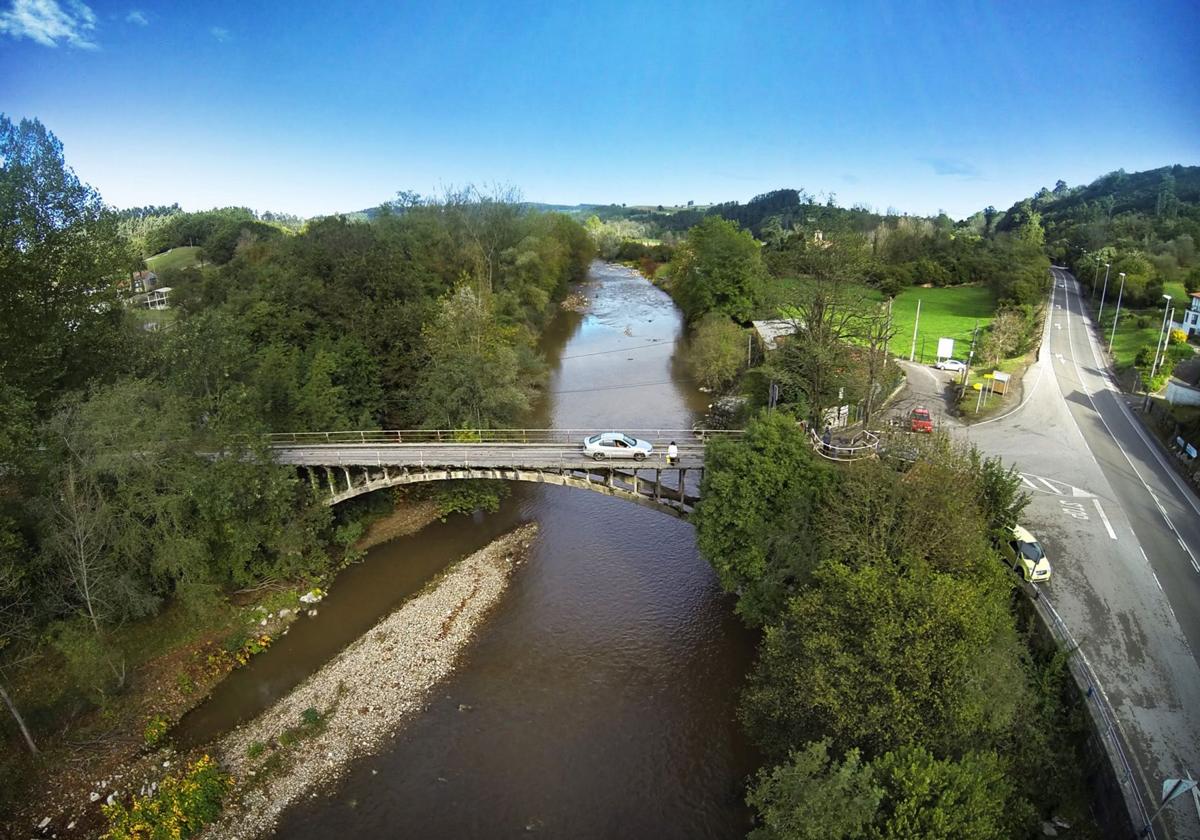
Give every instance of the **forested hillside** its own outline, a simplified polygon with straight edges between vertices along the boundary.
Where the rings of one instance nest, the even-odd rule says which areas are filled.
[[[13,723],[28,705],[28,747],[120,690],[129,677],[116,629],[174,604],[201,612],[231,589],[326,571],[335,535],[328,508],[313,502],[293,470],[275,465],[259,442],[261,432],[394,426],[476,427],[512,424],[523,418],[542,376],[537,336],[570,282],[582,278],[594,252],[582,226],[562,214],[534,212],[478,193],[387,209],[369,223],[331,217],[309,223],[237,209],[181,214],[177,208],[147,208],[118,216],[66,166],[59,141],[38,122],[0,119],[0,504],[0,685]],[[205,265],[164,270],[173,302],[161,329],[147,332],[126,287],[131,272],[156,251],[189,243],[201,247]],[[64,673],[49,692],[22,678],[37,673]],[[10,765],[1,802],[18,791]]]
[[[1045,230],[1047,252],[1056,263],[1069,265],[1080,279],[1089,284],[1104,273],[1102,263],[1110,263],[1113,278],[1123,271],[1126,275],[1125,294],[1134,307],[1157,302],[1167,284],[1184,284],[1189,292],[1200,289],[1200,261],[1196,252],[1200,237],[1200,167],[1176,165],[1132,174],[1119,170],[1101,177],[1086,186],[1070,187],[1060,180],[1053,189],[1041,189],[1035,196],[1017,203],[1006,213],[997,228],[1007,230],[1036,215]]]

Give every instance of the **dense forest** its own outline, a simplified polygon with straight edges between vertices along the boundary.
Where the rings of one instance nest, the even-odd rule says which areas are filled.
[[[369,222],[330,217],[307,222],[235,208],[190,214],[170,206],[115,213],[66,166],[60,143],[39,121],[0,119],[0,504],[0,694],[7,708],[4,732],[21,736],[32,753],[45,733],[121,690],[127,679],[125,657],[113,631],[174,604],[202,611],[231,589],[324,572],[338,543],[329,509],[312,501],[294,470],[275,465],[260,441],[268,431],[396,427],[476,428],[516,423],[528,409],[543,374],[536,339],[570,283],[583,277],[594,250],[582,226],[563,214],[537,212],[477,191],[390,205]],[[153,253],[178,246],[198,246],[202,264],[164,269],[159,280],[172,288],[172,316],[153,331],[129,297],[129,277]],[[31,697],[13,689],[18,680],[41,669],[65,673],[53,696]],[[22,777],[20,752],[9,752],[1,769],[9,780]],[[19,795],[18,785],[5,783],[5,798]]]

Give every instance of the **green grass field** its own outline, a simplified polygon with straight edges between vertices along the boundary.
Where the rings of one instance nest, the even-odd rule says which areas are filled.
[[[921,362],[935,361],[939,338],[955,338],[955,357],[965,360],[976,324],[982,329],[994,316],[996,302],[990,288],[972,285],[940,288],[907,288],[894,300],[892,311],[895,334],[891,343],[892,352],[902,358],[908,359],[913,347],[914,324],[917,328],[915,360]],[[918,300],[920,303],[920,321],[916,325]]]
[[[148,269],[157,273],[167,269],[182,269],[200,264],[200,246],[195,246],[178,247],[146,259]]]

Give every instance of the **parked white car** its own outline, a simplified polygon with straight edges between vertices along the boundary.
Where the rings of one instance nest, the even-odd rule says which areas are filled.
[[[966,369],[966,365],[963,361],[951,358],[939,360],[935,365],[935,368],[956,373],[961,373]]]
[[[583,451],[587,455],[598,461],[608,458],[631,459],[638,461],[643,461],[652,453],[653,447],[650,442],[632,437],[621,432],[603,432],[584,439],[583,444]]]

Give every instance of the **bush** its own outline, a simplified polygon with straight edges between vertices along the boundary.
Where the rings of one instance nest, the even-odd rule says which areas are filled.
[[[1188,336],[1187,332],[1181,329],[1172,329],[1170,332],[1170,339],[1173,344],[1187,344],[1188,340]]]
[[[102,810],[109,824],[108,830],[103,836],[103,840],[158,840],[162,838],[186,838],[194,835],[218,816],[225,796],[233,786],[233,778],[221,771],[213,759],[206,755],[190,765],[182,776],[170,776],[163,780],[157,792],[151,796],[134,796],[129,807],[120,802],[103,806]]]
[[[744,331],[726,317],[716,313],[708,313],[700,322],[692,339],[688,361],[689,369],[697,383],[704,387],[715,390],[733,381],[740,370],[746,357],[746,340]]]
[[[144,730],[144,741],[147,747],[154,747],[161,743],[167,732],[168,728],[168,724],[165,718],[160,715],[154,715],[147,723]]]

